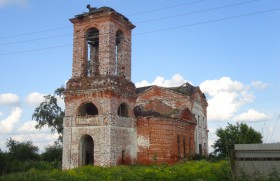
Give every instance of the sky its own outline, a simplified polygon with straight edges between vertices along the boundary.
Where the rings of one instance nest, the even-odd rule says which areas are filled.
[[[219,128],[224,128],[228,123],[245,122],[263,135],[263,142],[268,143],[280,142],[280,124],[279,120],[280,112],[280,34],[280,0],[272,0],[152,0],[131,1],[127,0],[74,0],[60,1],[50,0],[46,1],[26,0],[0,0],[0,20],[1,24],[0,33],[0,150],[6,150],[6,142],[9,137],[19,141],[30,140],[43,151],[46,146],[52,144],[58,137],[47,128],[39,130],[34,128],[36,122],[32,120],[32,113],[42,100],[44,95],[53,94],[54,90],[67,82],[71,78],[73,29],[70,18],[87,11],[86,5],[90,4],[94,7],[109,6],[125,16],[137,27],[132,32],[132,80],[137,87],[155,85],[166,87],[183,85],[186,81],[199,88],[206,94],[208,105],[209,150],[213,151],[212,145],[217,138],[214,132]],[[59,100],[59,105],[64,107],[63,100]]]

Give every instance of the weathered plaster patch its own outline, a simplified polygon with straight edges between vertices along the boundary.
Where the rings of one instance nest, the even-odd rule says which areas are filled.
[[[150,142],[149,138],[144,138],[146,137],[142,136],[139,135],[137,139],[137,142],[138,148],[141,147],[147,148],[150,147]]]

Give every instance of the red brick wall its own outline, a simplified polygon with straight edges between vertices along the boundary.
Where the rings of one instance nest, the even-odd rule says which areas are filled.
[[[193,155],[195,151],[194,140],[194,136],[195,124],[189,123],[187,121],[176,119],[160,117],[138,117],[137,124],[138,149],[137,152],[137,162],[140,164],[147,164],[164,163],[173,164],[181,160],[186,159]],[[139,138],[146,140],[145,144],[139,143]],[[178,135],[179,137],[179,147],[180,151],[178,151]],[[185,154],[183,153],[185,149]],[[185,140],[185,143],[182,142]]]

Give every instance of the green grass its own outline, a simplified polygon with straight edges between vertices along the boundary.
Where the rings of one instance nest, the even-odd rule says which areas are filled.
[[[64,171],[56,169],[47,171],[41,170],[32,169],[26,172],[20,173],[16,173],[7,175],[0,177],[0,181],[28,181],[38,181],[71,181],[98,180],[102,181],[106,180],[123,181],[136,181],[140,180],[147,181],[161,180],[164,181],[168,180],[185,181],[191,180],[202,181],[208,181],[231,180],[230,164],[227,161],[209,162],[203,160],[201,161],[193,161],[172,165],[174,166],[164,165],[141,166],[137,165],[125,166],[108,167],[86,166],[74,169]]]

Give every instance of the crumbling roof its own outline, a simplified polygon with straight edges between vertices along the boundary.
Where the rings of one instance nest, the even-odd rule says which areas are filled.
[[[144,86],[146,87],[142,87],[136,88],[136,94],[139,94],[143,92],[152,87],[153,86]]]
[[[187,83],[184,84],[178,87],[169,87],[165,88],[179,93],[180,93],[190,96],[192,95],[197,88],[197,87],[192,86],[191,84],[187,82]],[[146,91],[147,90],[153,86],[144,86],[146,87],[142,87],[136,88],[136,94],[139,94]]]
[[[200,91],[199,87],[192,86],[191,84],[187,82],[187,83],[184,84],[178,87],[160,87],[163,88],[177,92],[191,97],[198,89],[202,94],[202,95],[205,99],[206,101],[206,97],[205,94]],[[136,94],[139,94],[144,92],[150,88],[154,86],[153,84],[152,86],[148,86],[136,88]]]
[[[76,15],[75,18],[82,18],[86,16],[95,14],[108,13],[114,13],[122,17],[124,20],[128,21],[130,20],[123,15],[119,13],[112,8],[104,6],[104,7],[97,8],[93,7],[90,7],[88,4],[87,8],[89,9],[89,12],[85,12],[81,14]]]
[[[159,117],[160,115],[160,113],[156,112],[157,111],[147,110],[140,106],[136,106],[134,109],[134,113],[136,117],[141,116],[150,116]]]
[[[184,84],[178,87],[173,87],[167,88],[176,92],[177,92],[188,95],[189,96],[191,96],[197,88],[197,87],[192,86],[191,84],[187,82],[187,83]]]
[[[159,117],[166,118],[179,119],[193,124],[197,124],[197,121],[191,112],[188,108],[184,109],[175,109],[171,112],[168,114],[163,114],[155,110],[153,110],[147,109],[141,106],[136,106],[134,109],[134,113],[136,117]]]

